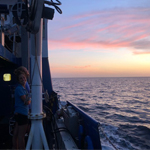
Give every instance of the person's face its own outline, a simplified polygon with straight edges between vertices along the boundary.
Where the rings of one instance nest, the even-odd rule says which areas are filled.
[[[20,74],[19,77],[19,83],[23,86],[25,86],[27,80],[25,75],[24,74]]]

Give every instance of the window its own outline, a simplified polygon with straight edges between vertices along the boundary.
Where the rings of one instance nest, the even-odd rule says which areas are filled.
[[[6,81],[11,81],[11,74],[7,73],[3,75],[3,80]]]

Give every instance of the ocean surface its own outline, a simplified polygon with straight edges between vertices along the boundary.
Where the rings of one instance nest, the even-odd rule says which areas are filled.
[[[122,150],[150,150],[150,77],[129,77],[125,78],[125,77],[120,78],[115,77],[111,78],[53,78],[52,81],[53,85],[53,89],[60,97],[60,101],[69,101],[77,105],[81,109],[101,123],[101,126],[102,132],[100,131],[101,140],[102,144],[106,145],[109,144],[103,133],[104,132],[117,149]]]

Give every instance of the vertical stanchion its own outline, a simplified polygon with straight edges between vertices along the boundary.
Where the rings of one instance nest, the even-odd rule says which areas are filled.
[[[31,38],[31,78],[32,84],[31,88],[32,92],[32,101],[31,108],[32,106],[31,113],[29,116],[29,117],[31,120],[31,129],[29,136],[29,140],[31,140],[32,141],[28,141],[26,149],[30,149],[32,144],[32,149],[43,149],[43,145],[45,149],[49,149],[48,146],[44,131],[42,123],[42,119],[46,116],[45,115],[42,111],[42,35],[43,23],[43,19],[41,19],[41,24],[39,32],[35,35],[32,35]],[[43,144],[43,138],[45,139]]]

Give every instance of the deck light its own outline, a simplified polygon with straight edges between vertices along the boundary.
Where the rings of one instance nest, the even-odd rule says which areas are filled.
[[[6,81],[11,81],[11,74],[7,73],[3,75],[3,80]]]

